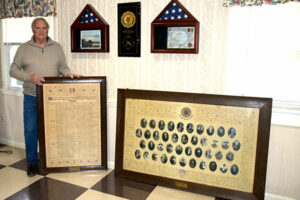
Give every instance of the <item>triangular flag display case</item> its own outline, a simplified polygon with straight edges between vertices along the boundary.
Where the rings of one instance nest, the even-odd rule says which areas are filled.
[[[71,26],[71,52],[109,52],[109,25],[99,13],[94,9],[92,5],[87,4],[80,14],[76,19]]]
[[[199,43],[199,23],[196,18],[192,16],[190,12],[177,0],[172,0],[162,11],[155,19],[151,24],[151,52],[154,53],[198,53]]]

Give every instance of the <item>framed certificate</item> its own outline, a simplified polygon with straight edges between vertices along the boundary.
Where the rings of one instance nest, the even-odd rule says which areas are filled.
[[[194,49],[195,28],[196,27],[168,27],[167,48],[170,49]]]
[[[268,147],[271,115],[272,99],[247,97],[200,94],[138,90],[118,89],[116,153],[116,160],[115,175],[128,178],[147,183],[167,186],[226,199],[254,199],[259,200],[264,199]]]
[[[106,95],[106,77],[88,77],[80,78],[50,77],[46,77],[42,86],[37,86],[38,114],[40,158],[40,169],[42,174],[53,172],[76,171],[96,169],[107,169],[107,136]]]

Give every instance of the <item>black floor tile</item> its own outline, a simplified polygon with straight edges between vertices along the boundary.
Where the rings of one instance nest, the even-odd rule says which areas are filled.
[[[41,179],[32,184],[11,196],[6,199],[9,200],[22,200],[26,199],[35,200],[73,200],[77,198],[88,189],[83,187],[82,187],[49,178],[45,177]]]
[[[133,200],[145,200],[150,194],[154,189],[156,186],[139,182],[117,177],[114,176],[114,171],[113,171],[105,177],[92,187],[91,189],[102,192],[121,197]]]
[[[22,159],[24,160],[21,160],[15,163],[10,165],[10,167],[15,168],[17,169],[26,171],[27,169],[27,163],[26,159]]]
[[[10,167],[15,168],[17,169],[26,171],[27,169],[27,163],[26,159],[22,159],[24,160],[21,160],[11,165],[10,166]],[[50,173],[44,173],[41,175],[45,176],[49,174]]]

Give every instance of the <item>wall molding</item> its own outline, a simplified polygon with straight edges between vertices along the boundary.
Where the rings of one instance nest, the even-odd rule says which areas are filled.
[[[108,168],[110,169],[114,169],[115,167],[115,163],[112,161],[108,161]]]
[[[300,102],[293,101],[275,100],[273,101],[272,118],[271,124],[272,123],[273,124],[287,126],[296,127],[300,127]]]
[[[8,145],[13,147],[22,148],[20,149],[25,149],[25,143],[21,142],[17,142],[12,140],[2,139],[0,137],[0,143],[3,144]]]
[[[296,200],[296,199],[288,197],[281,196],[269,193],[265,193],[265,200]]]

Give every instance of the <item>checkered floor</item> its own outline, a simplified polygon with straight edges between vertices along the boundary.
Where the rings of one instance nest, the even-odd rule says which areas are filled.
[[[63,173],[52,173],[45,176],[37,175],[33,177],[27,177],[26,170],[25,150],[0,144],[0,151],[12,150],[13,154],[8,154],[4,152],[0,152],[0,199],[19,200],[42,200],[47,199],[52,200],[57,200],[61,199],[66,200],[77,199],[81,200],[88,199],[106,199],[119,200],[123,199],[152,200],[177,200],[186,199],[213,200],[215,198],[159,186],[155,186],[151,185],[119,178],[114,176],[113,170],[111,169],[104,171],[94,171]]]

